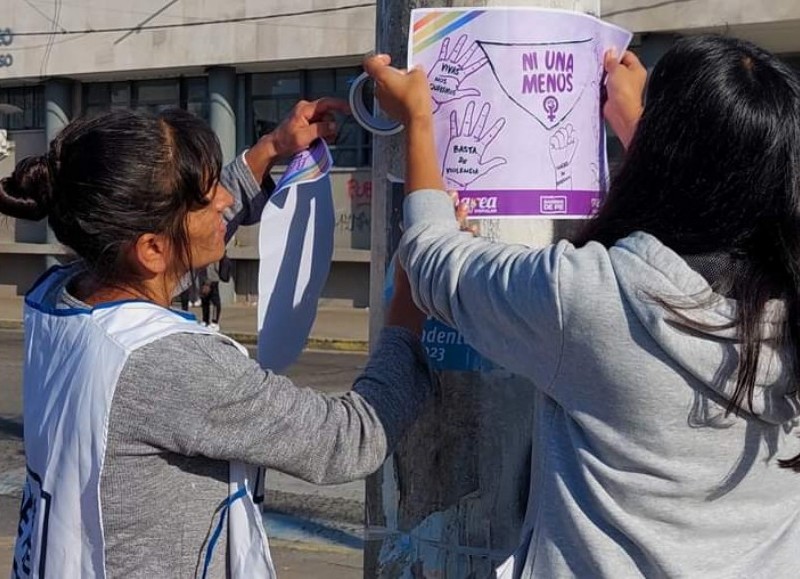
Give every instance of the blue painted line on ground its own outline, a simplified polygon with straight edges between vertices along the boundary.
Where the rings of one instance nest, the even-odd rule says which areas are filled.
[[[305,519],[271,511],[264,511],[263,518],[268,538],[280,539],[290,541],[311,542],[322,543],[361,550],[364,546],[363,528],[352,526],[341,526],[335,523]]]

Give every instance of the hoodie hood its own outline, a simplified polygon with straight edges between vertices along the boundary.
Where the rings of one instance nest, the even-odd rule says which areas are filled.
[[[727,401],[731,400],[736,384],[736,372],[740,347],[735,326],[737,301],[715,293],[706,279],[688,265],[684,259],[649,234],[637,232],[617,242],[608,252],[621,290],[639,319],[653,338],[674,361]],[[759,362],[751,414],[767,423],[781,424],[800,416],[800,398],[798,394],[798,379],[793,374],[790,362],[792,353],[779,342],[786,309],[782,300],[771,300],[766,303],[761,322],[763,342]],[[674,307],[675,313],[664,307],[660,300]],[[745,402],[744,412],[750,410]]]

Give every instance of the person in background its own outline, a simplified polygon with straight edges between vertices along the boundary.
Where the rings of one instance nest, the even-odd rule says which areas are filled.
[[[221,301],[219,287],[220,282],[230,282],[232,275],[232,270],[233,264],[229,257],[225,254],[220,261],[214,263],[207,266],[202,272],[202,283],[200,292],[202,308],[202,324],[214,330],[220,330],[219,323],[221,315]],[[212,316],[210,311],[212,304],[214,308]]]
[[[202,303],[197,298],[199,292],[197,287],[196,276],[191,276],[191,285],[179,294],[179,299],[182,311],[189,311],[189,306],[197,306]]]
[[[415,301],[422,310],[457,329],[480,353],[530,380],[535,387],[529,501],[518,550],[497,572],[500,577],[751,577],[796,578],[800,540],[800,162],[800,81],[788,64],[748,42],[726,37],[699,36],[679,39],[655,65],[643,100],[647,72],[633,53],[606,57],[607,89],[605,117],[628,150],[599,212],[575,239],[539,248],[490,242],[458,231],[437,162],[429,84],[424,70],[394,70],[385,54],[364,60],[383,110],[405,123],[406,142],[405,233],[397,253],[408,274]]]
[[[219,262],[215,262],[210,264],[204,269],[199,277],[202,314],[202,324],[214,330],[219,330],[219,322],[221,314],[221,304],[219,288],[220,278]],[[213,304],[213,316],[211,309]]]

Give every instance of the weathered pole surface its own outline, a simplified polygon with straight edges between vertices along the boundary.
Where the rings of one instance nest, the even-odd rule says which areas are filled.
[[[367,482],[367,539],[363,574],[368,578],[437,577],[457,579],[490,577],[494,568],[516,548],[527,501],[531,446],[533,386],[527,381],[502,369],[485,372],[440,372],[440,392],[383,468]],[[373,156],[372,253],[371,294],[371,336],[374,341],[383,321],[385,268],[395,247],[397,217],[402,199],[388,182],[387,175],[404,176],[403,134],[391,137],[374,137]],[[376,51],[391,54],[394,66],[405,67],[410,13],[413,8],[511,6],[528,6],[569,9],[599,15],[601,0],[479,1],[421,1],[377,0]],[[493,239],[543,246],[565,235],[573,222],[531,219],[481,221],[482,234]]]

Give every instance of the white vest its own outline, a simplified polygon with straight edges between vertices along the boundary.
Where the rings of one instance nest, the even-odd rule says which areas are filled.
[[[193,317],[140,300],[103,304],[90,310],[55,308],[56,296],[74,270],[57,266],[46,273],[27,295],[25,301],[24,438],[28,474],[25,486],[11,578],[105,578],[106,572],[100,484],[106,452],[106,442],[111,403],[121,371],[132,352],[159,339],[177,333],[215,333],[194,323]],[[205,577],[212,558],[225,555],[214,551],[221,533],[227,531],[229,566],[232,578],[275,578],[259,507],[253,501],[263,483],[263,471],[257,467],[231,462],[229,472],[230,497],[218,512],[201,557],[201,577]],[[232,340],[228,340],[247,356],[247,350]]]

